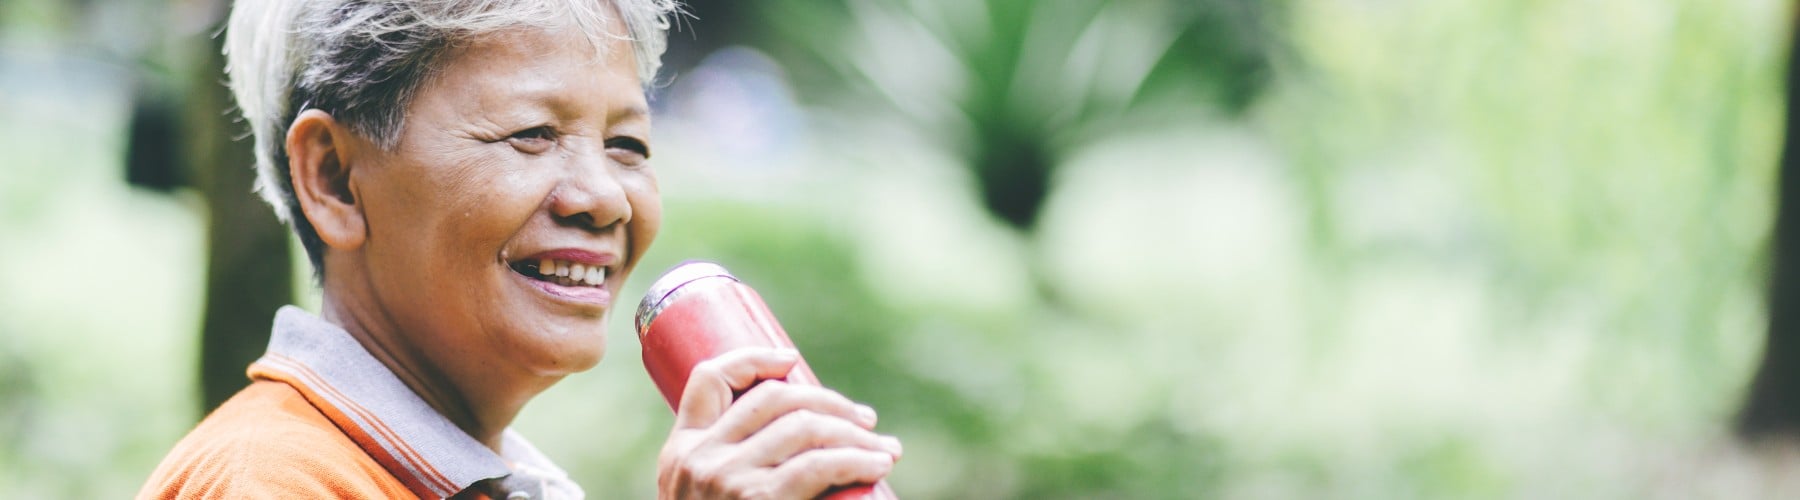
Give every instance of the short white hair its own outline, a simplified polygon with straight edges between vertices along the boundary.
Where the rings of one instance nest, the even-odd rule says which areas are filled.
[[[278,218],[294,227],[318,272],[323,260],[316,232],[299,209],[286,163],[285,137],[290,124],[305,109],[324,109],[353,131],[388,149],[396,145],[411,98],[451,45],[481,36],[520,29],[573,27],[585,34],[601,57],[605,57],[609,40],[624,38],[633,45],[639,79],[647,87],[654,81],[664,49],[671,16],[678,14],[677,0],[236,0],[229,20],[224,46],[230,88],[254,138],[256,190],[274,209]],[[615,12],[629,33],[611,33]]]

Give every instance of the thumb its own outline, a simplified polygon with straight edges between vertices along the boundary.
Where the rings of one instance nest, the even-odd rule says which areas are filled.
[[[800,360],[798,352],[791,349],[753,347],[733,350],[696,365],[690,374],[676,416],[676,428],[706,428],[716,422],[733,400],[734,394],[746,390],[761,380],[781,378],[787,375]]]

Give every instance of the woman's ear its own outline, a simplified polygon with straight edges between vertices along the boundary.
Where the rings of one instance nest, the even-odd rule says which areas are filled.
[[[290,127],[286,137],[286,152],[296,201],[326,247],[338,250],[355,250],[366,241],[366,221],[352,181],[352,171],[357,165],[353,138],[348,128],[322,110],[310,109],[300,113]]]

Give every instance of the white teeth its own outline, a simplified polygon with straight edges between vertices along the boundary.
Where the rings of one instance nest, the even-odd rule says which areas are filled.
[[[567,286],[577,286],[581,285],[596,286],[604,285],[607,275],[607,269],[602,266],[573,263],[548,259],[540,259],[537,264],[540,275],[550,281]]]

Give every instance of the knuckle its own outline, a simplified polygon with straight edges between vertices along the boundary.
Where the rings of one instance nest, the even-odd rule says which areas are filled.
[[[691,372],[690,378],[698,378],[694,376],[702,375],[710,377],[721,376],[725,373],[725,364],[728,360],[722,357],[709,359],[696,364]]]
[[[804,420],[805,424],[822,432],[844,435],[851,435],[867,432],[846,418],[836,414],[811,411],[807,411]]]
[[[691,461],[683,466],[684,475],[702,491],[725,491],[727,477],[722,468],[717,464],[704,461]]]
[[[722,382],[726,380],[723,372],[714,367],[709,367],[702,364],[696,366],[690,374],[686,384],[685,389],[702,389],[711,384]]]
[[[809,451],[798,454],[788,460],[786,464],[799,471],[817,473],[831,465],[828,454],[816,451]]]
[[[813,399],[818,402],[820,408],[834,412],[848,415],[854,413],[855,403],[841,393],[828,388],[814,386],[809,388]]]
[[[814,400],[825,401],[830,399],[837,393],[830,389],[818,386],[801,384],[793,384],[797,395],[803,396]]]
[[[806,434],[807,448],[814,449],[839,448],[853,447],[857,445],[859,441],[854,433],[830,424],[824,426],[814,427],[812,431]]]
[[[785,425],[790,426],[802,434],[816,439],[829,435],[833,429],[832,425],[835,418],[809,409],[798,409],[784,416],[782,420],[786,421]]]
[[[683,436],[673,436],[663,444],[658,456],[658,463],[663,469],[678,473],[685,474],[690,461],[690,457],[699,443]]]

